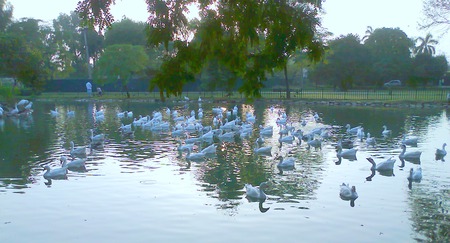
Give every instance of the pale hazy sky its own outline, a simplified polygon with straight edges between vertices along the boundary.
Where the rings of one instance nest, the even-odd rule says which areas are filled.
[[[428,31],[418,29],[418,22],[423,18],[422,11],[422,4],[423,0],[380,0],[376,1],[370,0],[326,0],[323,5],[326,12],[323,18],[322,25],[337,36],[342,35],[346,35],[350,33],[357,34],[361,37],[364,36],[368,25],[374,29],[385,27],[395,28],[398,27],[403,31],[411,38],[424,37]],[[56,18],[61,13],[69,13],[74,10],[79,0],[8,0],[14,7],[14,18],[19,19],[23,17],[30,17],[50,21]],[[137,21],[145,21],[148,17],[145,0],[116,0],[116,5],[112,7],[112,13],[118,21],[124,16]],[[436,48],[437,54],[445,54],[450,60],[450,33],[440,38],[441,33],[436,33],[430,31],[439,42]]]

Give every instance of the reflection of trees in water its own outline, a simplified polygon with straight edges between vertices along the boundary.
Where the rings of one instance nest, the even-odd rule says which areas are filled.
[[[246,182],[257,186],[264,181],[271,181],[270,186],[265,190],[268,195],[277,198],[279,202],[292,202],[298,200],[310,199],[318,187],[321,176],[321,171],[323,160],[321,152],[309,151],[303,148],[298,148],[294,146],[283,146],[283,153],[297,158],[298,164],[294,170],[290,171],[285,171],[281,176],[276,166],[278,161],[271,157],[260,156],[254,155],[253,150],[254,142],[259,135],[257,128],[250,138],[231,143],[227,142],[218,144],[217,153],[217,158],[213,160],[209,160],[197,168],[196,172],[197,179],[203,183],[201,185],[205,191],[210,192],[209,196],[216,197],[219,201],[224,202],[217,205],[218,208],[225,209],[231,212],[239,204],[236,200],[242,199],[245,194],[243,189]],[[269,110],[270,106],[265,103],[259,102],[255,105],[254,113],[258,120],[254,126],[256,129],[260,124],[265,125],[274,123],[278,114],[271,114]],[[277,140],[279,135],[274,133],[274,139]],[[251,110],[248,106],[245,110]]]
[[[294,170],[283,172],[283,175],[274,176],[273,186],[266,191],[270,194],[279,197],[279,202],[293,202],[290,200],[305,200],[312,199],[315,191],[318,187],[321,179],[322,173],[321,174],[323,159],[320,153],[313,152],[306,150],[299,150],[293,155],[297,160],[297,162]]]
[[[418,233],[423,235],[427,238],[423,240],[434,242],[450,242],[450,217],[449,213],[450,205],[450,189],[441,189],[435,192],[431,192],[432,189],[414,185],[410,193],[410,205],[412,209],[411,214],[414,230]]]

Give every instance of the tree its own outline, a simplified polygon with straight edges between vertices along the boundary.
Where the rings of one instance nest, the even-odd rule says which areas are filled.
[[[450,29],[450,0],[423,0],[423,13],[425,16],[425,20],[420,25],[421,29],[441,28],[442,33],[447,33]]]
[[[145,46],[147,41],[146,39],[145,28],[146,28],[145,23],[141,22],[135,22],[129,19],[125,18],[118,22],[113,23],[106,31],[105,33],[104,48],[110,45],[119,44],[124,44],[141,45]]]
[[[370,36],[372,33],[373,35],[373,28],[371,26],[367,26],[367,28],[365,32],[366,35],[362,38],[362,42],[363,41],[367,40]]]
[[[424,87],[430,82],[437,84],[438,81],[442,79],[447,71],[448,67],[448,63],[445,56],[439,56],[435,57],[426,53],[420,53],[414,57],[413,62],[413,71],[411,75],[412,85],[415,86],[420,82]]]
[[[415,54],[421,53],[430,55],[434,55],[435,53],[435,46],[433,46],[438,44],[438,41],[433,39],[432,40],[432,35],[429,33],[428,33],[425,38],[419,37],[416,39],[416,43],[418,43],[418,44],[414,49]]]
[[[406,80],[409,75],[411,60],[411,49],[413,49],[413,42],[403,31],[398,28],[379,28],[374,30],[373,34],[366,40],[364,44],[369,50],[373,59],[373,64],[371,72],[371,82],[376,83],[381,86],[384,81],[394,79]]]
[[[71,12],[69,15],[65,14],[60,14],[57,18],[53,20],[54,37],[55,47],[53,60],[58,68],[55,75],[60,78],[88,78],[89,76],[88,63],[95,63],[103,50],[103,35],[99,34],[96,30],[80,27],[81,23],[81,19],[76,12]],[[86,46],[85,39],[87,42],[87,48],[89,57],[86,56]]]
[[[364,84],[366,75],[369,71],[372,63],[370,53],[368,48],[360,43],[359,36],[350,34],[346,36],[341,36],[329,42],[330,51],[326,55],[325,62],[318,65],[316,67],[311,74],[314,79],[319,82],[332,84],[334,87],[338,87],[342,90],[347,90],[353,86],[356,83]]]
[[[4,0],[0,0],[0,32],[1,32],[5,31],[7,26],[11,23],[12,23],[13,8],[11,4],[10,4]]]
[[[106,83],[114,83],[119,80],[123,88],[126,91],[128,99],[130,96],[127,85],[131,78],[135,75],[143,73],[147,66],[149,59],[145,51],[143,46],[126,44],[121,44],[119,45],[112,45],[107,47],[94,68],[93,76],[95,81],[102,85]]]
[[[44,81],[48,78],[49,74],[51,55],[48,48],[47,38],[49,35],[49,30],[47,27],[39,25],[40,20],[32,19],[22,19],[21,21],[10,24],[7,29],[6,33],[2,34],[0,44],[1,60],[3,72],[5,74],[15,78],[26,86],[31,88],[35,91],[39,91],[43,87]]]
[[[35,91],[39,91],[43,86],[48,73],[46,72],[49,70],[44,68],[44,63],[41,51],[31,45],[21,36],[8,33],[0,33],[0,62],[2,65],[0,68],[1,73],[14,78],[26,86],[31,88]]]
[[[241,78],[243,82],[239,90],[248,97],[258,97],[266,79],[266,74],[276,68],[281,68],[285,66],[291,53],[298,49],[303,50],[311,60],[319,60],[323,52],[323,45],[316,35],[317,29],[320,25],[318,14],[321,8],[321,0],[314,0],[292,1],[288,0],[276,1],[252,1],[240,0],[232,2],[222,1],[166,0],[148,0],[149,19],[148,26],[148,43],[156,46],[163,44],[168,51],[160,70],[152,80],[152,85],[159,87],[161,99],[164,99],[163,92],[165,91],[167,97],[174,95],[181,95],[183,85],[187,82],[195,81],[195,76],[209,60],[217,59],[219,63]],[[86,23],[95,25],[101,28],[111,23],[112,19],[109,10],[114,1],[110,0],[85,0],[79,2],[77,10],[84,19]],[[190,4],[198,4],[201,18],[197,25],[191,30],[186,16]],[[173,49],[169,49],[169,45],[173,41]]]

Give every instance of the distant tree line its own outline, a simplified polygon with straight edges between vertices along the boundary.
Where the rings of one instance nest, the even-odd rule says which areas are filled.
[[[297,88],[318,85],[326,85],[345,90],[358,86],[371,86],[380,87],[386,80],[399,79],[411,86],[436,84],[445,74],[449,66],[445,57],[435,55],[436,40],[430,35],[413,39],[397,28],[367,29],[367,35],[361,38],[352,34],[330,39],[330,33],[320,28],[321,1],[305,1],[301,4],[290,2],[239,1],[241,5],[231,6],[224,2],[213,10],[205,5],[200,8],[202,19],[187,20],[183,7],[175,8],[173,4],[184,6],[187,2],[176,0],[154,5],[156,0],[149,1],[150,23],[136,22],[126,18],[116,21],[109,15],[109,11],[99,13],[90,8],[90,3],[100,4],[96,11],[108,9],[113,1],[85,0],[80,2],[77,10],[68,14],[60,14],[50,25],[39,20],[28,18],[13,21],[13,6],[4,0],[0,0],[0,76],[13,78],[34,91],[48,89],[48,80],[59,80],[92,79],[96,85],[103,87],[115,87],[128,93],[132,80],[145,83],[149,90],[158,90],[162,98],[172,95],[180,95],[185,88],[209,91],[218,89],[230,92],[239,91],[249,97],[258,96],[260,90],[271,87],[282,87],[288,91],[293,87]],[[259,17],[249,21],[248,14]]]

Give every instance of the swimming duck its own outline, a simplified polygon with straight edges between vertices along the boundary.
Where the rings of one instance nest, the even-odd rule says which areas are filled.
[[[412,182],[412,181],[416,182],[420,182],[422,178],[422,168],[420,167],[415,170],[412,168],[411,167],[410,172],[407,178],[408,180],[408,181]]]
[[[96,144],[94,145],[102,144],[104,143],[105,135],[103,134],[98,134],[94,136],[94,134],[93,129],[90,129],[91,137],[90,136],[91,142],[91,144]]]
[[[358,197],[358,195],[356,191],[356,187],[354,186],[353,186],[350,188],[348,184],[342,183],[340,186],[340,194],[341,199],[346,200],[356,200]]]
[[[86,158],[86,149],[85,147],[81,147],[75,148],[74,143],[73,141],[70,142],[71,145],[71,149],[70,154],[72,157],[85,158]]]
[[[257,154],[265,154],[270,155],[271,153],[272,148],[271,146],[259,147],[259,144],[257,143],[255,143],[256,147],[254,148],[254,152]]]
[[[376,141],[375,137],[371,137],[371,135],[368,131],[366,141],[366,145],[368,146],[372,145],[370,146],[375,146],[376,142]]]
[[[402,150],[401,154],[399,156],[400,159],[409,160],[420,160],[420,157],[422,152],[420,151],[406,152],[406,145],[402,144],[401,146]]]
[[[287,168],[292,168],[296,165],[295,164],[296,159],[293,157],[284,157],[284,158],[281,156],[279,157],[280,161],[277,165],[278,168],[286,169]]]
[[[208,154],[215,154],[216,152],[217,146],[215,144],[211,144],[211,145],[207,147],[202,150],[201,149],[201,153]]]
[[[351,158],[349,159],[356,157],[356,154],[358,149],[353,148],[349,149],[347,149],[343,150],[341,146],[338,145],[336,148],[337,150],[337,157],[340,158]]]
[[[206,154],[201,152],[195,153],[191,153],[191,150],[187,150],[186,160],[187,158],[187,160],[198,161],[203,160],[205,158]]]
[[[392,157],[390,158],[377,164],[375,162],[372,158],[368,157],[370,158],[366,158],[372,165],[371,169],[374,170],[380,171],[384,171],[393,170],[394,164],[396,161],[397,160]]]
[[[442,149],[436,149],[436,154],[435,152],[436,157],[444,157],[447,153],[445,149],[445,148],[447,145],[448,144],[444,143],[443,142]]]
[[[43,176],[44,176],[45,179],[67,179],[67,166],[63,165],[63,167],[51,169],[49,165],[45,165],[47,166],[44,166],[44,170],[46,170],[46,171]]]
[[[193,149],[194,144],[193,143],[182,145],[181,141],[179,140],[177,140],[178,144],[179,144],[177,148],[178,151],[182,152],[186,150],[192,151]]]
[[[347,127],[346,132],[349,134],[356,135],[358,131],[361,127],[362,126],[359,126],[351,128],[350,124],[346,124],[346,129]]]
[[[60,160],[62,164],[62,167],[65,167],[70,170],[86,170],[85,164],[86,160],[87,159],[79,159],[73,160],[67,163],[67,158],[66,156],[62,156],[61,155]]]
[[[407,139],[406,135],[403,135],[402,144],[412,146],[417,146],[418,141],[418,137],[414,136],[408,137]]]
[[[382,136],[387,137],[391,135],[392,131],[387,129],[387,127],[388,126],[384,125],[383,126]]]
[[[268,187],[268,186],[267,182],[263,182],[258,186],[253,186],[250,184],[245,184],[245,188],[247,197],[249,197],[253,199],[261,200],[265,200],[267,197],[263,190],[264,188]]]

